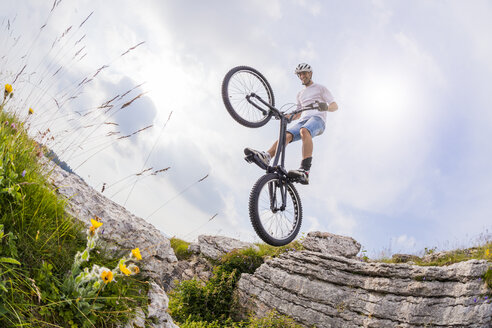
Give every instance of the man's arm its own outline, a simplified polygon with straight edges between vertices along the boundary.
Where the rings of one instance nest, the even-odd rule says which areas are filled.
[[[337,110],[338,110],[338,106],[336,102],[331,102],[328,107],[328,111],[333,112]]]

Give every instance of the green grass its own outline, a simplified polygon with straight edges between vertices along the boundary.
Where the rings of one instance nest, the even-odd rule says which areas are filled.
[[[263,243],[259,243],[255,245],[258,246],[259,250],[259,255],[265,259],[277,257],[282,254],[289,251],[296,251],[303,250],[304,248],[302,244],[302,238],[295,240],[287,245],[278,247],[273,246]]]
[[[84,226],[79,221],[67,216],[65,209],[66,203],[59,198],[47,179],[47,170],[39,159],[44,151],[38,144],[29,137],[24,129],[24,124],[13,115],[5,112],[3,106],[0,106],[0,298],[0,327],[16,326],[29,327],[49,326],[54,327],[110,327],[128,320],[136,307],[146,308],[148,284],[135,276],[118,278],[118,283],[109,283],[89,297],[81,297],[67,282],[72,273],[75,253],[84,249],[87,240]],[[104,248],[100,246],[92,251],[90,262],[83,265],[90,267],[95,264],[116,267],[119,259],[108,255]]]
[[[490,289],[492,290],[492,264],[491,266],[486,272],[483,276],[484,280],[487,284]]]
[[[483,245],[472,248],[466,249],[459,249],[445,252],[445,255],[439,257],[434,260],[429,261],[422,257],[415,256],[412,261],[417,265],[424,266],[444,266],[449,265],[460,262],[474,259],[479,260],[486,260],[492,262],[492,242],[484,242]],[[399,263],[397,259],[391,258],[392,259],[383,258],[376,261],[387,263]],[[423,255],[430,255],[436,253],[435,249],[426,249]]]
[[[174,237],[170,239],[170,241],[171,245],[178,260],[185,260],[189,259],[192,255],[192,252],[188,250],[190,243],[187,242],[183,240]]]

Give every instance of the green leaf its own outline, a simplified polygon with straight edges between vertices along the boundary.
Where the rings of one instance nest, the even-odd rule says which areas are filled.
[[[8,291],[5,286],[3,282],[1,283],[0,284],[0,290],[2,290],[7,293]]]
[[[12,258],[1,257],[0,259],[0,263],[7,263],[20,265],[22,264],[18,261]]]
[[[85,261],[87,261],[89,258],[89,252],[86,250],[85,250],[82,255],[82,259]]]

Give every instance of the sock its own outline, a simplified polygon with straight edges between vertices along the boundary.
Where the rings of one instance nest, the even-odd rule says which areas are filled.
[[[310,157],[303,159],[301,162],[301,168],[305,170],[305,171],[309,171],[311,167],[312,157]]]

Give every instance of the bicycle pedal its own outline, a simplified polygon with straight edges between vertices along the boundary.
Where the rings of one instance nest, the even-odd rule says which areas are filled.
[[[253,163],[255,162],[254,159],[254,155],[252,154],[250,154],[244,157],[245,161],[249,163]]]

